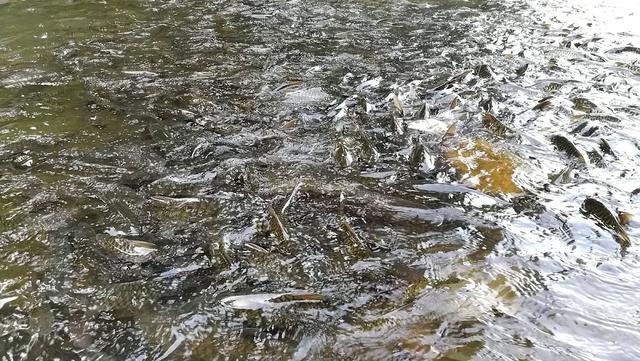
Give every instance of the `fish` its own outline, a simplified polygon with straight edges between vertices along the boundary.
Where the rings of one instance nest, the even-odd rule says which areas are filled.
[[[96,239],[102,247],[112,252],[120,254],[122,256],[134,258],[143,258],[150,255],[152,253],[157,251],[157,246],[153,243],[137,240],[133,240],[122,237],[105,235],[96,235]]]
[[[360,238],[346,218],[343,218],[341,222],[340,227],[343,233],[344,238],[347,244],[347,245],[355,256],[359,258],[365,258],[369,255],[370,251],[364,241]]]
[[[638,188],[634,190],[630,193],[633,195],[635,195],[640,194],[640,188]]]
[[[339,140],[336,144],[335,149],[335,159],[337,163],[340,168],[346,168],[350,167],[353,162],[353,157],[349,148],[345,145],[343,141]]]
[[[592,150],[587,152],[587,155],[589,159],[590,163],[595,164],[600,167],[602,167],[606,166],[603,156],[596,150],[594,149]]]
[[[214,260],[219,259],[222,264],[225,268],[231,268],[232,264],[231,260],[226,252],[223,240],[218,242],[214,242],[209,245],[207,254],[212,262],[213,264]]]
[[[430,110],[429,107],[425,101],[420,107],[414,114],[413,117],[414,120],[423,120],[428,118],[430,114]]]
[[[222,299],[220,303],[225,306],[236,309],[252,310],[273,309],[298,303],[319,303],[325,300],[320,294],[310,293],[280,293],[268,294],[264,294],[255,294],[231,296]]]
[[[616,239],[620,245],[624,248],[628,247],[631,243],[630,239],[618,218],[609,208],[600,201],[594,198],[589,197],[584,200],[581,209],[581,211],[584,215],[592,217],[601,223],[601,225],[615,232]]]
[[[399,135],[403,135],[405,127],[404,120],[402,117],[397,116],[393,116],[394,123],[395,127],[396,130]]]
[[[584,130],[589,123],[588,121],[585,121],[581,123],[572,130],[570,132],[571,134],[575,134],[579,133]]]
[[[626,46],[622,47],[616,48],[606,51],[609,53],[619,54],[621,53],[628,52],[632,52],[638,54],[640,54],[640,48],[631,46]]]
[[[553,184],[565,184],[571,182],[571,181],[573,177],[574,165],[570,165],[564,169],[557,174],[553,176],[550,177],[550,182]]]
[[[370,163],[374,163],[378,161],[380,154],[378,150],[371,140],[363,133],[361,133],[360,142],[361,143],[360,150],[360,159]]]
[[[458,122],[457,121],[450,124],[445,133],[442,137],[440,142],[441,144],[448,139],[454,137],[456,133],[457,129],[457,126]]]
[[[640,74],[640,65],[637,65],[636,62],[634,62],[630,64],[624,63],[617,63],[616,65],[626,69],[634,73],[639,74]]]
[[[301,87],[303,83],[304,82],[300,79],[293,79],[289,81],[284,83],[283,83],[275,88],[272,93],[291,91],[292,87],[297,89]]]
[[[556,82],[551,82],[544,86],[543,90],[548,93],[552,93],[556,92],[562,88],[563,86],[563,84]]]
[[[452,110],[461,105],[461,99],[459,96],[455,96],[449,103],[448,105],[449,109],[451,109]]]
[[[461,73],[453,76],[448,79],[447,81],[440,85],[435,87],[433,90],[440,91],[438,90],[443,90],[448,88],[455,83],[459,82],[465,79],[465,78],[468,74],[472,72],[472,70],[466,70]]]
[[[548,97],[540,100],[532,109],[535,110],[545,110],[551,108],[552,104],[550,97]]]
[[[484,64],[477,66],[474,70],[474,74],[482,78],[489,78],[493,77],[493,73],[491,69],[488,65]]]
[[[565,152],[568,156],[576,158],[585,164],[588,163],[582,152],[567,138],[563,136],[559,135],[555,135],[551,137],[551,143],[559,150]]]
[[[329,95],[323,89],[319,87],[313,88],[303,88],[295,90],[289,92],[285,92],[284,103],[291,105],[305,105],[313,103],[319,103],[324,101],[328,99]]]
[[[612,156],[617,158],[611,147],[607,141],[603,138],[600,140],[599,147],[600,149],[603,153],[608,154]]]
[[[523,76],[527,70],[529,66],[529,63],[526,63],[516,69],[515,73],[519,76]]]
[[[496,118],[494,115],[487,111],[482,118],[483,125],[487,128],[491,130],[495,133],[503,136],[508,133],[512,133],[513,131]]]
[[[269,223],[271,232],[279,241],[288,241],[290,238],[284,227],[279,215],[277,213],[272,206],[269,206],[268,210],[270,217]]]
[[[280,212],[283,216],[285,214],[286,210],[291,204],[300,188],[303,184],[303,182],[298,182],[294,188],[292,192],[286,202],[283,206]]]
[[[260,235],[267,236],[270,234],[270,226],[269,221],[265,218],[261,218],[259,219],[254,219],[254,224],[256,229],[256,233]]]
[[[583,116],[588,119],[616,123],[620,123],[621,121],[620,119],[612,115],[603,113],[597,113],[591,112],[593,113],[587,113],[587,114]]]
[[[392,103],[392,113],[396,116],[400,117],[404,117],[405,113],[403,106],[397,94],[393,93],[390,94],[390,95]]]
[[[434,162],[430,154],[427,153],[426,148],[423,144],[418,137],[413,138],[413,144],[411,152],[409,156],[409,164],[412,170],[417,170],[428,171],[434,168]]]
[[[585,113],[591,113],[595,112],[598,108],[598,106],[589,100],[585,98],[579,97],[577,97],[573,99],[574,107],[575,110],[581,111]]]
[[[480,100],[479,105],[479,107],[485,111],[485,112],[489,112],[493,109],[494,105],[494,102],[492,97],[487,97],[489,98]]]

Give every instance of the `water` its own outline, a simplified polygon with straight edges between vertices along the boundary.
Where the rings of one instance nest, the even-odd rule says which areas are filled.
[[[634,23],[640,7],[622,0],[604,5],[597,1],[354,1],[225,2],[221,1],[4,1],[0,1],[0,255],[0,353],[4,359],[201,360],[269,359],[440,360],[635,360],[640,358],[638,240],[639,152],[640,33]],[[634,213],[637,220],[626,226],[632,245],[623,250],[611,230],[579,211],[585,197],[597,197],[611,209]],[[551,136],[566,135],[589,160],[586,166],[552,146]],[[109,238],[148,242],[139,250],[110,246]],[[488,129],[481,120],[487,108],[508,130]],[[604,154],[598,145],[604,138],[616,156]],[[549,107],[535,107],[540,100],[551,96]],[[268,231],[280,223],[285,233]],[[269,205],[279,216],[271,220]]]

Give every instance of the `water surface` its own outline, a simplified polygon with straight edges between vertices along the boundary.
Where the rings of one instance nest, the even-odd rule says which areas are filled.
[[[640,359],[640,320],[637,222],[626,226],[632,246],[622,249],[613,232],[579,211],[585,197],[596,197],[612,209],[639,215],[640,130],[640,32],[635,24],[640,8],[630,2],[433,0],[429,1],[140,1],[0,0],[0,317],[0,349],[3,359],[179,360],[306,359],[389,360],[631,360]],[[584,153],[587,165],[553,147],[552,135],[565,135]],[[112,245],[120,238],[151,243],[156,248],[144,255]],[[273,207],[287,236],[263,230],[272,220],[268,208]],[[481,118],[489,110],[508,130],[487,127]],[[602,138],[609,142],[613,155],[599,148]],[[535,107],[550,96],[550,106]]]

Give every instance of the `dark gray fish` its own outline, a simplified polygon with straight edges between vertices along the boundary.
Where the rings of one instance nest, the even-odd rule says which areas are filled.
[[[373,143],[366,135],[362,134],[361,139],[361,159],[367,162],[372,163],[378,161],[380,154],[376,147]]]
[[[493,76],[493,72],[491,68],[487,65],[483,64],[478,66],[474,69],[474,74],[482,78],[492,78]]]
[[[486,112],[491,112],[494,106],[494,102],[492,97],[488,97],[487,99],[482,99],[479,103],[479,107]]]
[[[349,148],[348,149],[343,140],[338,140],[335,147],[334,153],[336,162],[340,168],[346,168],[350,166],[353,162],[353,157]]]
[[[439,90],[443,90],[448,88],[452,86],[452,85],[461,81],[470,73],[473,71],[471,70],[467,70],[450,78],[444,83],[434,88],[434,90],[438,91]]]
[[[603,157],[596,149],[586,152],[590,162],[591,163],[597,165],[598,167],[602,167],[606,166],[606,164]]]
[[[505,125],[500,121],[491,113],[488,112],[483,115],[482,119],[483,125],[487,128],[491,130],[495,133],[503,136],[509,133],[514,132],[510,128]]]
[[[393,116],[394,124],[396,132],[400,135],[403,135],[405,130],[405,126],[403,117]]]
[[[579,97],[577,97],[573,99],[574,107],[574,109],[587,113],[593,113],[599,108],[596,104],[585,98]]]
[[[616,156],[608,142],[603,138],[600,140],[599,147],[600,149],[603,153],[608,154],[614,157],[616,157]]]
[[[448,105],[449,109],[453,110],[454,109],[461,105],[461,99],[459,96],[455,96],[449,103]]]
[[[526,72],[530,64],[526,63],[516,69],[516,75],[521,76],[523,76]]]
[[[440,144],[442,145],[443,142],[450,138],[453,138],[455,135],[457,131],[457,126],[458,122],[454,122],[450,124],[445,133],[442,137]]]
[[[292,89],[296,89],[300,87],[303,83],[304,82],[300,79],[293,79],[291,80],[286,82],[276,87],[273,91],[273,93],[274,93],[285,91],[289,91]]]
[[[584,132],[583,131],[582,136],[589,137],[593,136],[599,129],[599,127],[598,126],[595,126],[591,127]]]
[[[548,109],[552,107],[552,103],[550,99],[551,98],[545,98],[541,100],[531,109],[536,110],[544,110]]]
[[[618,54],[626,52],[632,52],[638,54],[640,54],[640,48],[632,46],[625,46],[623,47],[616,48],[606,51],[609,53]]]
[[[555,135],[551,137],[551,143],[559,150],[565,152],[568,156],[576,158],[582,162],[586,164],[587,162],[583,154],[570,140],[563,136],[559,135]]]
[[[314,302],[323,301],[324,299],[323,295],[312,293],[287,293],[270,299],[269,302],[277,303],[290,302]]]
[[[640,65],[636,65],[638,64],[635,62],[634,62],[630,64],[624,63],[617,63],[616,65],[620,67],[624,68],[634,73],[639,74],[640,74]]]
[[[272,206],[269,206],[268,210],[270,217],[269,221],[271,232],[279,241],[288,241],[290,238],[284,227],[279,215],[277,213]]]
[[[599,126],[595,125],[590,125],[590,121],[584,121],[577,126],[572,130],[569,132],[572,134],[579,134],[586,137],[590,137],[591,136],[599,130]]]
[[[347,220],[343,218],[340,225],[343,235],[348,247],[355,256],[359,258],[364,258],[368,257],[370,253],[369,249],[366,244],[358,235]]]
[[[543,89],[545,92],[552,93],[556,92],[561,89],[563,85],[562,83],[555,82],[551,82],[545,86],[544,87]]]
[[[585,121],[581,123],[572,130],[570,132],[571,134],[575,134],[579,133],[585,129],[589,123],[588,121]]]
[[[597,199],[588,197],[583,203],[580,211],[587,216],[592,217],[601,223],[601,225],[614,231],[617,236],[616,239],[624,249],[630,245],[630,239],[618,218],[610,209]]]
[[[612,115],[600,113],[588,113],[585,117],[585,118],[594,120],[611,122],[616,123],[620,123],[621,121],[620,119]]]
[[[422,141],[417,137],[413,139],[413,143],[410,155],[409,156],[409,164],[411,169],[416,170],[429,171],[433,169],[435,165],[431,155],[427,153],[427,150]]]
[[[640,194],[640,188],[638,188],[634,190],[630,193],[633,195],[635,195]]]
[[[430,113],[429,107],[425,101],[420,107],[413,115],[413,119],[418,120],[423,120],[428,118],[429,116],[429,111]]]
[[[557,174],[550,177],[550,182],[553,184],[563,184],[570,183],[573,178],[573,171],[575,170],[573,165],[570,165]]]

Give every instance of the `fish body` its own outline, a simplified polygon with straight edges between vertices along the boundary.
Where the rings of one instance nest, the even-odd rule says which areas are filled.
[[[423,120],[428,118],[430,114],[430,110],[429,107],[425,101],[420,107],[414,114],[413,117],[414,120]]]
[[[509,133],[512,133],[513,131],[496,118],[492,113],[486,112],[482,118],[483,125],[487,128],[491,130],[495,133],[503,136]]]
[[[418,139],[414,139],[414,143],[412,147],[411,152],[409,156],[409,164],[411,168],[415,170],[428,171],[434,168],[434,162],[431,156],[427,151],[423,143]]]
[[[591,163],[597,165],[598,167],[602,167],[606,166],[606,164],[603,157],[596,149],[586,152],[590,162]]]
[[[527,70],[530,64],[526,63],[525,64],[516,69],[516,75],[521,76],[523,76]]]
[[[481,78],[492,78],[493,76],[493,72],[491,68],[487,65],[483,64],[478,66],[474,69],[474,74],[480,77]]]
[[[301,303],[318,303],[323,301],[324,299],[321,295],[312,293],[265,293],[263,294],[255,294],[231,296],[225,298],[220,301],[222,305],[235,309],[253,310],[274,309],[286,306]]]
[[[271,232],[279,241],[286,241],[290,239],[290,238],[284,227],[279,215],[277,213],[272,206],[269,206],[268,210],[270,217],[269,221]]]
[[[544,110],[548,109],[552,107],[552,103],[550,99],[548,98],[546,98],[541,100],[531,109],[536,110]]]
[[[346,219],[342,219],[340,226],[344,237],[348,247],[355,256],[359,258],[366,258],[369,254],[369,250],[364,242],[358,235],[350,224]]]
[[[400,100],[398,96],[394,93],[392,93],[391,97],[392,99],[394,116],[403,117],[404,117],[405,114],[404,109]]]
[[[568,156],[576,158],[585,164],[588,163],[583,153],[567,138],[563,136],[559,135],[555,135],[551,137],[551,143],[559,150],[565,152]]]
[[[345,145],[343,141],[337,141],[334,152],[335,156],[335,160],[340,168],[348,168],[353,162],[353,157],[349,148]]]
[[[608,154],[614,157],[616,157],[616,156],[611,147],[609,143],[603,138],[600,140],[599,147],[600,149],[603,153]]]
[[[121,256],[129,258],[144,258],[157,251],[157,246],[152,243],[143,241],[133,240],[121,237],[104,235],[97,235],[96,239],[102,247]]]
[[[621,246],[627,248],[630,244],[630,239],[618,218],[611,210],[600,201],[594,198],[589,197],[583,202],[581,210],[583,214],[594,218],[607,228],[614,231],[617,236],[616,240],[620,243]]]
[[[552,184],[563,184],[570,183],[573,177],[573,173],[574,169],[573,165],[571,165],[561,171],[557,174],[553,176],[552,176],[550,180]]]
[[[598,106],[589,100],[585,98],[579,97],[573,99],[574,107],[574,109],[587,113],[591,113],[595,112],[598,108]]]
[[[361,138],[361,159],[373,163],[379,160],[380,154],[375,146],[370,139],[363,135]]]

